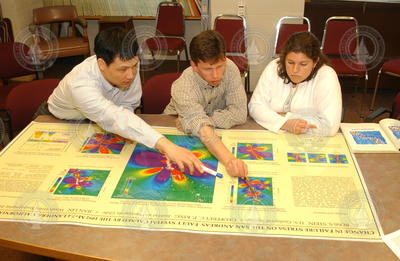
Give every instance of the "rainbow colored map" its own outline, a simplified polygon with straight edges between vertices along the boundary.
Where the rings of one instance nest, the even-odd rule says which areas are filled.
[[[215,181],[215,177],[206,173],[201,173],[196,170],[191,175],[187,169],[182,173],[176,165],[170,163],[162,152],[148,148],[140,144],[137,144],[120,179],[112,197],[115,198],[129,198],[153,200],[180,201],[211,203],[213,198]],[[182,135],[164,135],[174,143],[190,150],[201,160],[204,165],[214,170],[217,170],[217,160],[208,151],[197,137]]]
[[[382,135],[379,131],[350,131],[350,133],[357,144],[386,144],[386,142]]]
[[[393,135],[398,139],[400,139],[400,126],[389,126],[388,128],[392,131]]]
[[[309,162],[312,163],[327,163],[327,159],[325,154],[312,153],[308,153]]]
[[[263,205],[272,206],[273,204],[272,178],[254,177],[249,177],[249,180],[252,187],[252,191],[243,179],[239,178],[238,181],[237,204],[242,205]]]
[[[248,143],[237,143],[237,153],[236,157],[240,159],[247,160],[273,160],[273,155],[272,144],[268,144]]]
[[[83,153],[88,153],[111,154],[120,154],[120,153],[122,149],[125,144],[125,141],[124,141],[113,134],[111,133],[94,133],[91,137],[86,140],[81,149],[82,154]]]
[[[56,190],[53,194],[77,195],[97,196],[101,189],[108,176],[110,171],[106,170],[99,170],[69,169],[69,170]]]
[[[328,154],[329,161],[330,163],[343,164],[347,164],[349,163],[347,159],[346,155],[342,154]]]
[[[306,157],[305,153],[294,153],[288,152],[287,154],[288,162],[306,162]]]

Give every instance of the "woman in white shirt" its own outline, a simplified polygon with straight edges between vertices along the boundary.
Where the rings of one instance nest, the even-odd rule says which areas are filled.
[[[300,32],[292,35],[286,42],[280,57],[269,63],[262,74],[255,89],[249,104],[249,114],[260,125],[274,132],[281,132],[286,131],[297,134],[304,133],[312,133],[317,135],[330,136],[335,135],[339,127],[341,117],[342,105],[341,91],[336,72],[327,65],[327,59],[320,49],[320,41],[310,32]]]

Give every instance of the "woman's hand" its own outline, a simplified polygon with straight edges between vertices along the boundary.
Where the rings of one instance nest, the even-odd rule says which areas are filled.
[[[290,119],[285,122],[285,124],[280,128],[282,129],[292,133],[297,134],[305,133],[311,128],[316,128],[316,125],[312,124],[308,124],[306,120],[300,119]]]

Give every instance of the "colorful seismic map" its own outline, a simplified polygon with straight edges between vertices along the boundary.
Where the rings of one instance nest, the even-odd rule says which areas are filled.
[[[122,149],[125,144],[125,141],[124,141],[115,135],[111,133],[95,133],[84,143],[81,149],[82,154],[83,153],[88,153],[111,154],[120,154],[120,153]]]
[[[237,158],[245,160],[269,160],[269,161],[273,160],[273,153],[272,144],[267,144],[247,143],[238,143],[237,146]]]
[[[364,145],[371,144],[386,144],[386,142],[382,135],[379,131],[350,131],[350,133],[357,145],[358,144]]]
[[[35,130],[32,134],[24,143],[20,148],[21,151],[27,151],[40,152],[38,151],[47,152],[62,152],[67,148],[71,138],[72,134],[68,132],[60,131],[49,131]]]
[[[388,128],[390,129],[395,137],[400,140],[400,126],[389,126]]]
[[[183,201],[205,203],[212,203],[215,181],[215,177],[206,173],[201,173],[196,170],[191,175],[187,169],[182,173],[176,165],[170,163],[162,152],[148,148],[140,144],[137,144],[120,179],[112,197],[115,198],[130,198],[152,200]],[[174,143],[190,150],[199,158],[206,167],[217,170],[217,161],[209,152],[197,137],[182,135],[164,135]]]
[[[305,153],[292,153],[288,152],[287,154],[288,162],[306,162],[306,157]]]
[[[335,164],[348,164],[348,161],[346,155],[342,154],[328,154],[329,162]]]
[[[327,159],[325,154],[313,153],[308,153],[308,158],[310,163],[327,163]]]
[[[101,170],[85,169],[69,169],[69,170],[56,190],[53,194],[76,195],[97,196],[101,189],[108,176],[110,171],[106,170]]]
[[[256,177],[249,177],[249,181],[253,189],[250,189],[246,182],[242,178],[238,178],[237,204],[242,205],[261,205],[272,206],[273,204],[272,178]]]

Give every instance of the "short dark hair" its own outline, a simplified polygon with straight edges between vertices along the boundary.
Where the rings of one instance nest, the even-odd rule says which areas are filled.
[[[320,48],[320,42],[315,35],[309,32],[305,31],[306,32],[298,32],[291,35],[285,43],[284,45],[278,61],[278,75],[283,79],[285,83],[291,82],[286,70],[285,61],[287,56],[289,52],[300,53],[304,54],[315,62],[318,60],[316,65],[308,77],[305,81],[311,80],[322,65],[329,64],[328,59],[322,52]]]
[[[191,60],[197,65],[199,61],[214,63],[221,59],[224,60],[226,51],[224,39],[221,34],[214,30],[206,30],[195,36],[192,40],[190,44],[190,50]]]
[[[122,60],[129,60],[133,58],[137,55],[139,49],[136,37],[134,32],[128,31],[122,28],[118,27],[114,27],[102,31],[97,34],[95,38],[94,45],[94,51],[97,58],[102,58],[106,63],[108,65],[112,63],[117,56]]]

